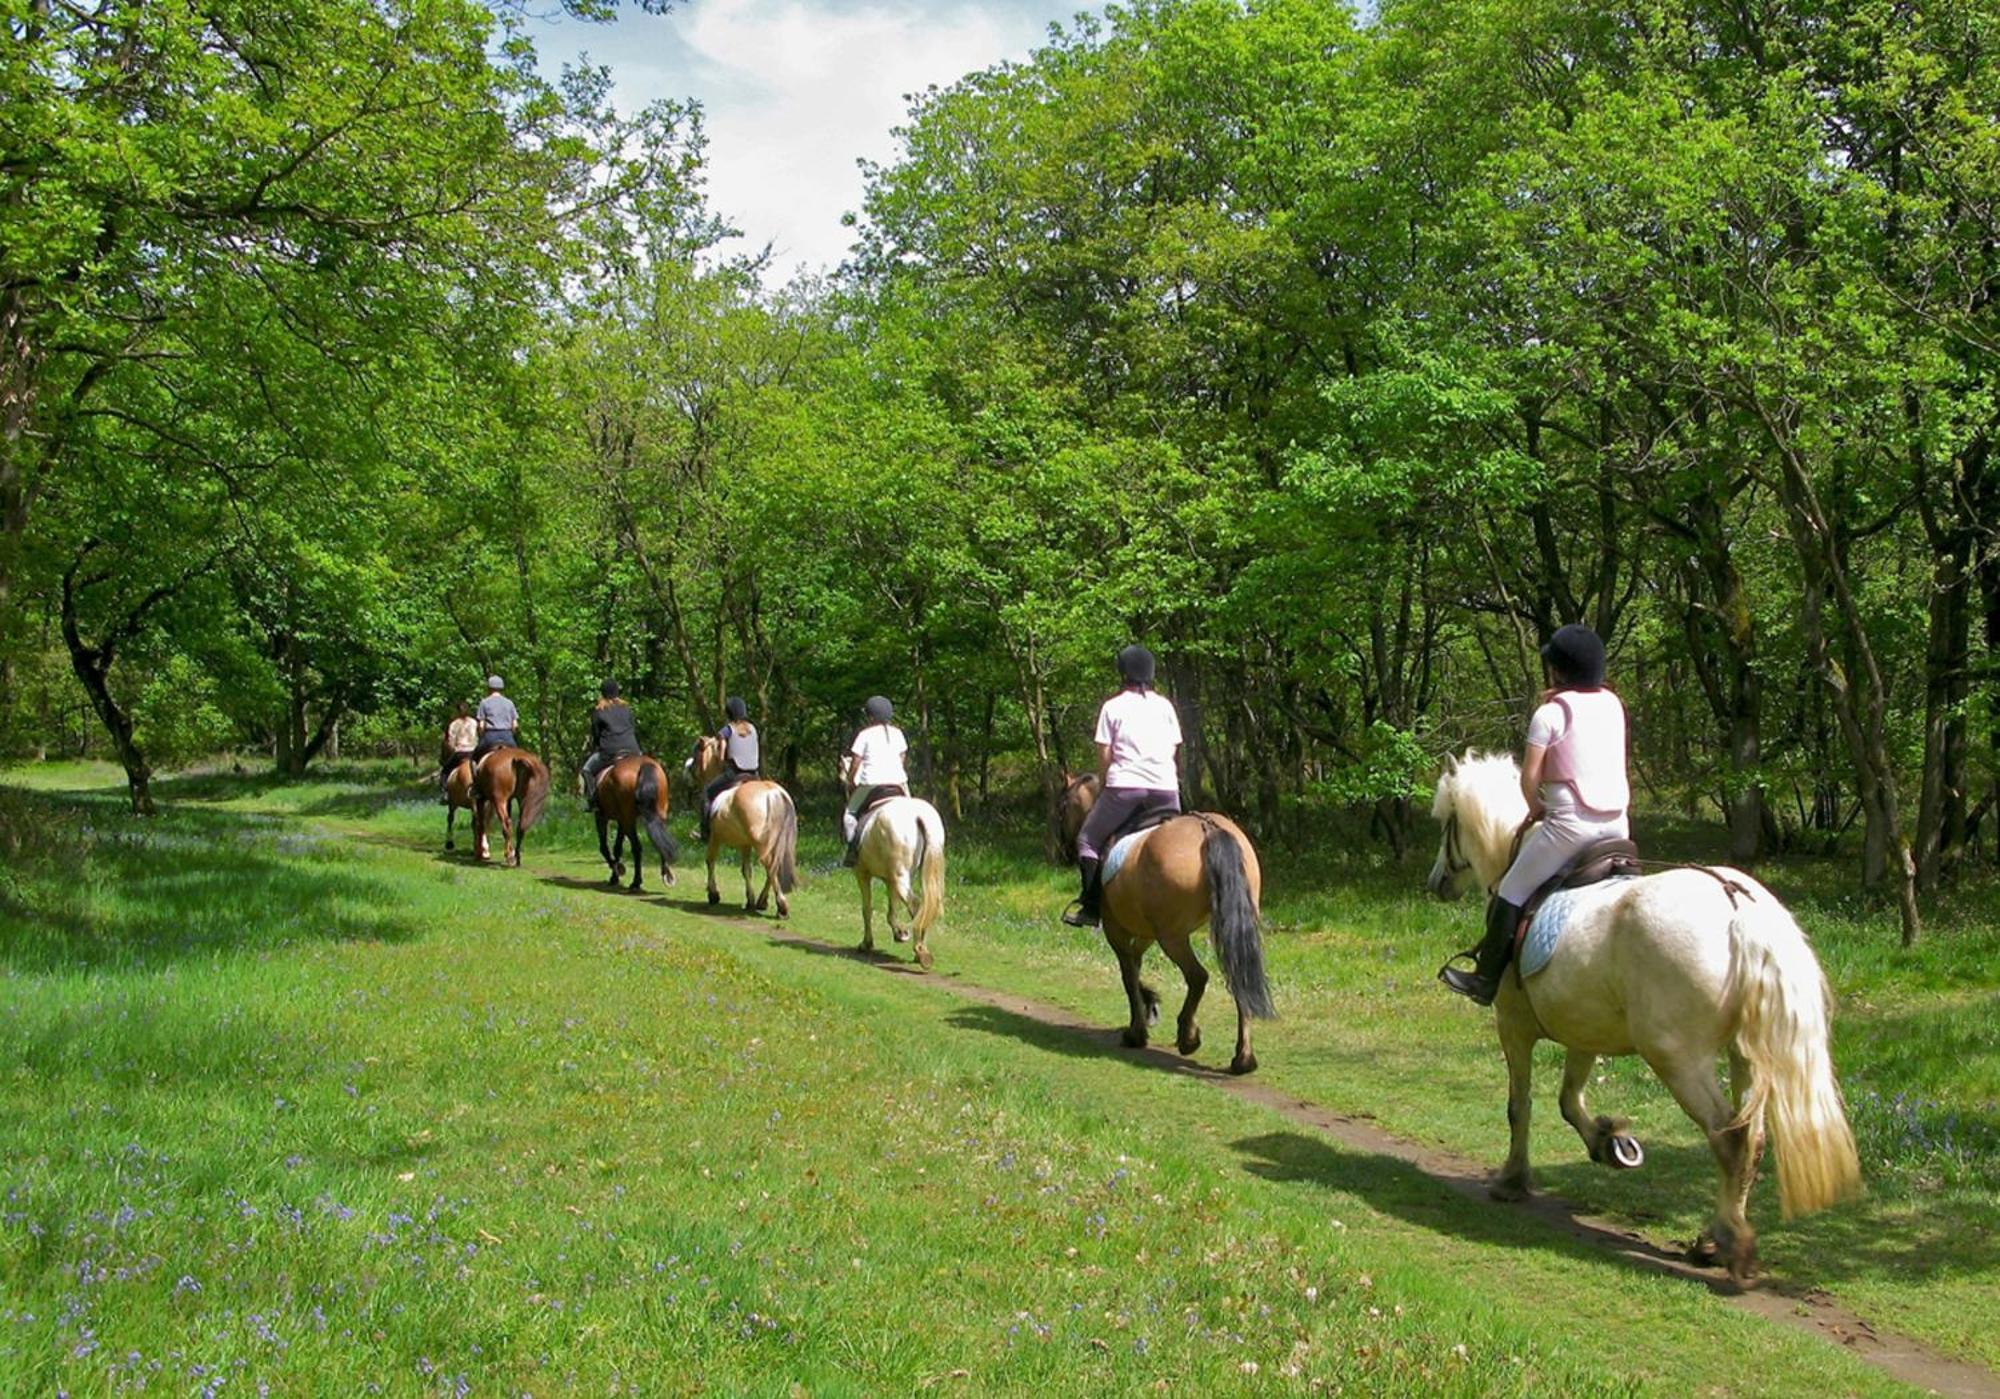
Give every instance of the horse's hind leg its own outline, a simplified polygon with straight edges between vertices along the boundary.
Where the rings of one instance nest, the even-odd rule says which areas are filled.
[[[753,893],[753,877],[754,861],[753,848],[747,845],[742,849],[740,864],[744,887],[744,904],[746,911],[757,911],[760,906]]]
[[[637,892],[643,888],[643,871],[645,864],[641,844],[641,840],[636,823],[628,827],[621,824],[620,831],[621,851],[628,849],[633,862],[633,871],[629,889]]]
[[[1531,1182],[1528,1153],[1531,1106],[1532,1051],[1539,1036],[1530,1016],[1519,1016],[1503,1008],[1498,1015],[1498,1030],[1509,1073],[1507,1113],[1510,1130],[1510,1151],[1499,1175],[1489,1188],[1489,1195],[1498,1200],[1519,1200],[1528,1194]],[[1502,989],[1503,1004],[1509,993]]]
[[[1718,1162],[1721,1179],[1716,1216],[1704,1238],[1697,1240],[1693,1252],[1698,1261],[1726,1261],[1733,1278],[1742,1283],[1754,1276],[1756,1259],[1755,1233],[1743,1209],[1760,1142],[1755,1127],[1734,1124],[1735,1116],[1718,1083],[1711,1060],[1704,1054],[1663,1062],[1648,1055],[1648,1061],[1690,1118],[1705,1131]]]
[[[864,923],[864,929],[860,949],[864,951],[871,951],[875,948],[872,930],[872,877],[857,869],[856,876],[859,887]]]
[[[1196,1016],[1210,976],[1194,952],[1189,936],[1183,933],[1177,936],[1160,938],[1160,946],[1164,954],[1180,968],[1187,985],[1187,995],[1177,1018],[1176,1048],[1185,1056],[1191,1056],[1200,1049],[1201,1039]],[[1238,1059],[1247,1052],[1247,1037],[1239,1033]]]
[[[712,832],[707,843],[706,854],[707,884],[707,903],[712,906],[719,904],[720,896],[716,872],[717,857],[720,846],[719,837]]]
[[[457,806],[453,804],[448,806],[447,827],[447,837],[444,849],[451,850],[455,849],[454,829]]]
[[[899,899],[908,917],[914,921],[916,912],[910,870],[905,867],[899,867],[888,884],[890,896],[886,903],[893,939],[899,943],[911,941],[912,930],[909,925],[898,926],[896,919],[896,909]]]
[[[1583,1090],[1596,1063],[1597,1055],[1587,1051],[1573,1049],[1568,1052],[1560,1096],[1561,1113],[1582,1140],[1591,1160],[1618,1169],[1636,1168],[1643,1163],[1644,1155],[1639,1143],[1628,1131],[1629,1124],[1625,1119],[1606,1116],[1591,1117],[1583,1099]]]

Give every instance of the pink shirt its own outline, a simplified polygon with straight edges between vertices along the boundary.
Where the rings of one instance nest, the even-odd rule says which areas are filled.
[[[1125,690],[1103,703],[1097,721],[1095,741],[1111,749],[1111,761],[1104,780],[1105,787],[1169,791],[1178,791],[1176,749],[1183,739],[1174,703],[1153,691]]]
[[[1607,688],[1593,691],[1564,691],[1539,707],[1531,718],[1526,741],[1545,750],[1541,785],[1544,803],[1553,808],[1581,808],[1600,815],[1622,815],[1631,804],[1626,762],[1626,715],[1619,697]]]

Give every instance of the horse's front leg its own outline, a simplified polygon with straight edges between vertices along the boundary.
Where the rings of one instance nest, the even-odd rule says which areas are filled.
[[[607,841],[607,833],[610,825],[601,810],[596,813],[595,819],[601,854],[605,861],[609,871],[608,882],[614,885],[619,883],[622,873],[619,868],[617,855]]]
[[[1149,1013],[1147,1000],[1141,983],[1140,971],[1144,948],[1133,945],[1107,917],[1103,922],[1103,933],[1117,959],[1123,985],[1128,999],[1129,1021],[1122,1037],[1123,1043],[1130,1048],[1144,1048],[1148,1040]]]
[[[872,930],[872,877],[857,870],[856,876],[859,887],[864,924],[863,938],[859,946],[862,951],[873,951],[874,945]]]
[[[752,847],[746,845],[741,852],[740,866],[744,890],[744,906],[747,911],[758,911],[759,905],[754,894],[753,872],[754,868],[754,857]]]
[[[455,850],[455,842],[454,833],[456,812],[458,808],[455,804],[448,805],[446,850]]]
[[[1627,1119],[1604,1116],[1591,1117],[1583,1098],[1583,1091],[1598,1057],[1587,1050],[1568,1050],[1559,1100],[1562,1115],[1580,1137],[1591,1160],[1618,1169],[1631,1169],[1643,1164],[1644,1154],[1639,1142],[1629,1134]]]
[[[633,871],[629,889],[637,892],[643,888],[643,871],[645,864],[638,828],[636,822],[629,827],[621,826],[620,832],[621,844],[621,851],[628,849],[633,862]]]
[[[707,843],[706,854],[707,888],[707,903],[712,906],[719,904],[720,896],[716,872],[717,858],[720,846],[720,838],[712,831]]]
[[[1187,994],[1177,1020],[1177,1048],[1182,1055],[1191,1056],[1200,1048],[1201,1038],[1196,1017],[1209,977],[1193,950],[1189,937],[1184,933],[1177,937],[1161,938],[1160,943],[1162,952],[1181,969],[1187,988]],[[1247,1042],[1239,1038],[1239,1059]]]
[[[1526,1197],[1531,1185],[1528,1153],[1531,1115],[1532,1048],[1541,1036],[1521,991],[1504,985],[1496,1002],[1498,1030],[1509,1073],[1507,1113],[1510,1130],[1510,1150],[1500,1174],[1488,1189],[1494,1199],[1509,1201]]]

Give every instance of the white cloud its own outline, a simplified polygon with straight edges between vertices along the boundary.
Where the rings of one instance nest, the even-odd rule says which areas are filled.
[[[551,67],[583,50],[611,68],[621,105],[632,106],[661,97],[694,97],[702,103],[709,140],[709,193],[712,207],[742,230],[747,248],[772,244],[774,279],[781,280],[799,267],[830,268],[844,256],[852,234],[839,223],[843,212],[859,210],[863,189],[857,159],[888,160],[896,150],[890,131],[906,117],[906,95],[1028,53],[1045,38],[1050,21],[1068,21],[1079,6],[1038,0],[936,4],[905,0],[839,4],[824,0],[695,0],[661,20],[628,14],[613,27],[550,26],[535,36]]]

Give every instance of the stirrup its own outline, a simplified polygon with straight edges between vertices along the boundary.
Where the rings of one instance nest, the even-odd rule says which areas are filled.
[[[1060,916],[1060,921],[1069,926],[1086,929],[1093,929],[1101,926],[1101,911],[1085,909],[1083,900],[1079,898],[1071,903]]]

